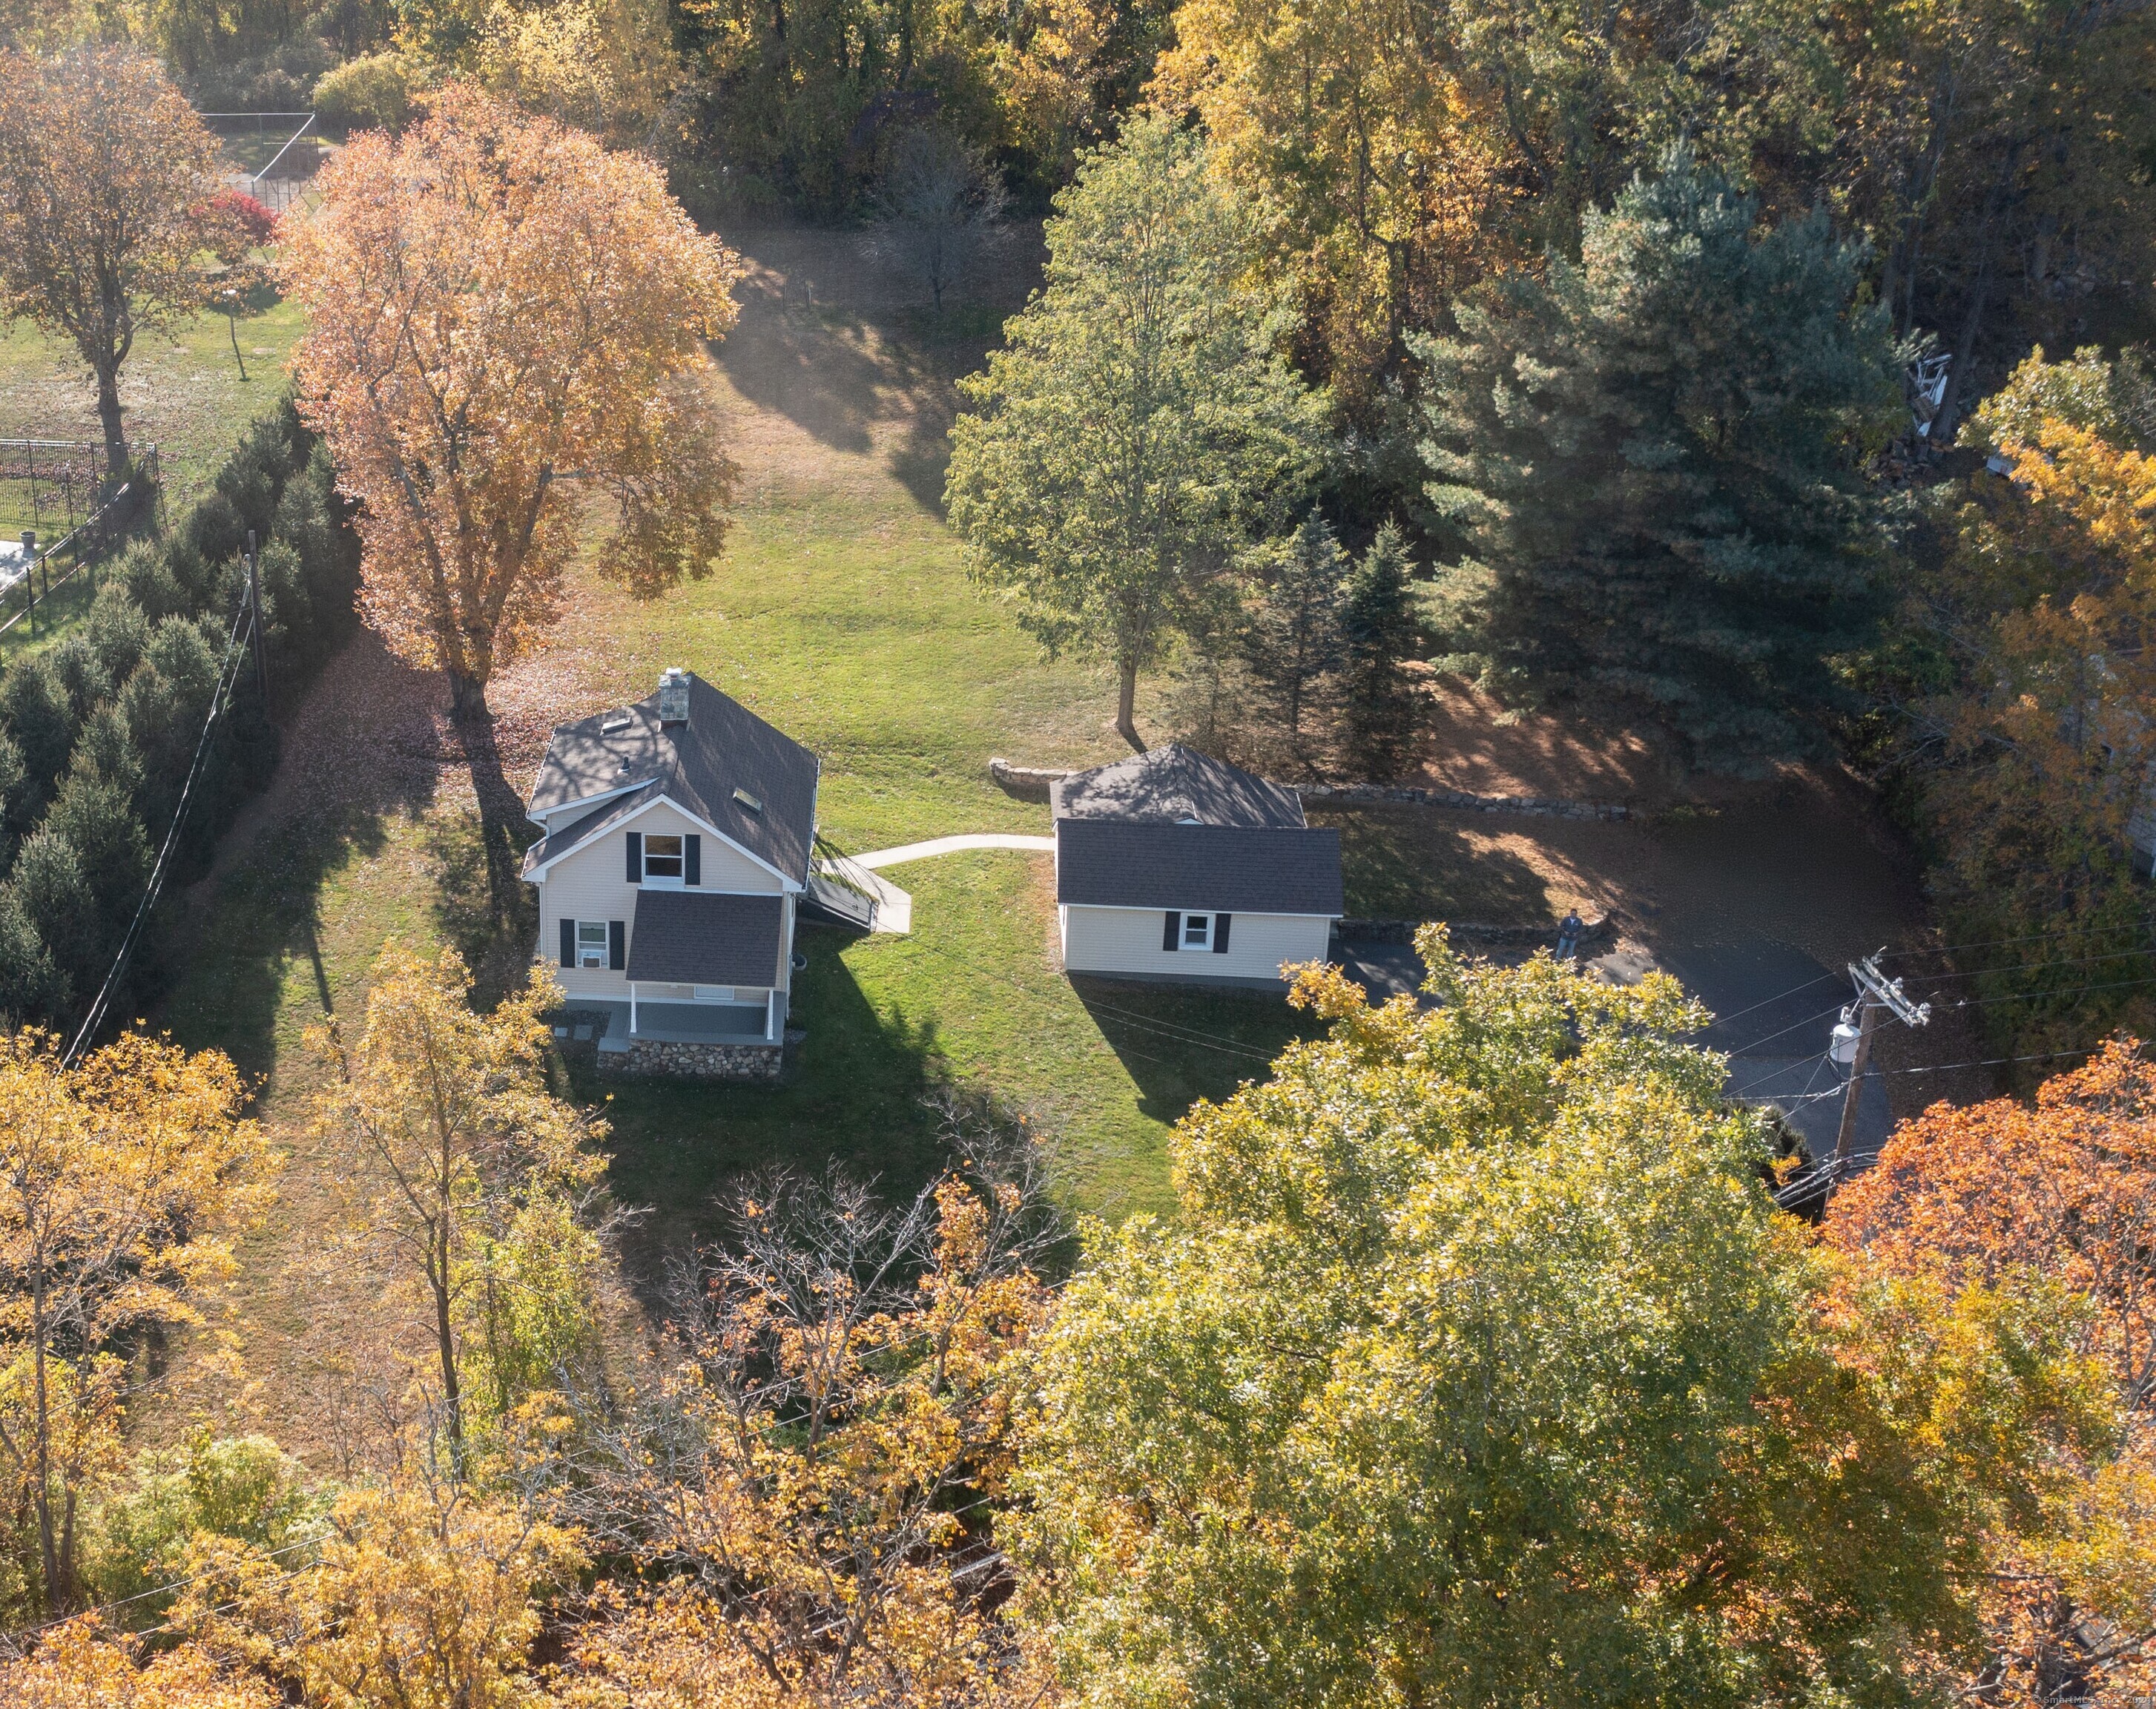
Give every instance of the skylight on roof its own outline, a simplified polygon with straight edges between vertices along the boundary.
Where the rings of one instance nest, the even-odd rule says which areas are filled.
[[[741,787],[736,787],[732,792],[732,799],[748,812],[760,813],[763,809],[763,803],[760,798]]]

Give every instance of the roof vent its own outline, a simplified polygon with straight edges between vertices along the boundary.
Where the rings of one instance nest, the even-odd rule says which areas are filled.
[[[749,812],[759,813],[763,810],[763,803],[760,798],[742,788],[736,787],[732,792],[732,799],[742,807]]]
[[[602,733],[610,734],[618,732],[631,726],[634,721],[633,716],[626,711],[620,711],[607,715],[603,720],[601,726]]]
[[[662,727],[685,725],[689,721],[689,673],[679,667],[671,667],[662,673],[658,692],[658,711]]]

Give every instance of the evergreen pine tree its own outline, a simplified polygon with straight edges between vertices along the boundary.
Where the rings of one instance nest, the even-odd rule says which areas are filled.
[[[93,764],[74,767],[56,795],[45,821],[46,827],[64,839],[79,859],[80,871],[95,902],[101,924],[95,930],[98,953],[110,953],[138,906],[151,866],[151,845],[124,782],[109,778]],[[33,911],[42,931],[46,922]]]
[[[1760,232],[1755,203],[1676,148],[1656,179],[1636,178],[1609,213],[1586,218],[1580,262],[1553,255],[1544,280],[1513,279],[1492,305],[1461,305],[1458,339],[1417,341],[1429,369],[1430,498],[1465,543],[1461,571],[1480,586],[1467,644],[1494,688],[1534,700],[1568,699],[1659,727],[1691,766],[1740,771],[1820,746],[1820,713],[1837,700],[1828,659],[1861,642],[1878,610],[1876,566],[1887,539],[1883,505],[1860,471],[1900,401],[1887,315],[1855,301],[1864,260],[1860,245],[1836,241],[1819,213]]]
[[[47,947],[29,918],[18,889],[13,884],[0,887],[0,1024],[11,1029],[44,1019],[60,995],[59,980]]]
[[[1420,639],[1410,578],[1411,566],[1404,540],[1397,526],[1388,523],[1342,585],[1341,621],[1346,659],[1342,683],[1343,735],[1349,756],[1363,776],[1378,780],[1397,776],[1412,751],[1422,705],[1414,682],[1402,666],[1416,651]]]
[[[43,974],[38,956],[42,951],[51,974],[49,997],[56,1008],[79,990],[86,998],[102,975],[102,950],[99,940],[97,906],[76,852],[66,838],[44,826],[27,838],[16,860],[8,889],[39,942],[37,951],[25,942],[0,944],[0,953],[10,957],[3,974],[16,984],[26,1009]]]
[[[1302,751],[1302,725],[1326,679],[1341,661],[1341,588],[1348,562],[1325,520],[1313,513],[1291,536],[1269,547],[1256,561],[1265,577],[1246,617],[1241,639],[1245,658],[1265,712],[1299,757]]]

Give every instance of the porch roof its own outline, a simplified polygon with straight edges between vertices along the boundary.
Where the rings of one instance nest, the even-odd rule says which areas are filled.
[[[639,890],[630,934],[626,973],[629,981],[769,988],[780,985],[784,918],[783,901],[779,896],[646,889]]]

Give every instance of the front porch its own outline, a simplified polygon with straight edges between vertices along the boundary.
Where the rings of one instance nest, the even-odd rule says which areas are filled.
[[[626,1002],[584,998],[572,998],[572,1016],[565,1042],[596,1044],[597,1065],[602,1071],[765,1082],[778,1079],[784,1039],[786,993],[773,990],[761,1003],[708,1001],[644,1000],[640,994]]]

